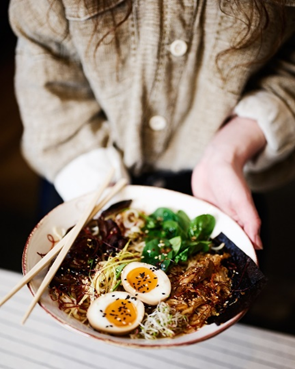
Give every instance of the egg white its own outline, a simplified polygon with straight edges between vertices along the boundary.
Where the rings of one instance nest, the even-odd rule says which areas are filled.
[[[152,265],[146,263],[138,262],[132,262],[127,265],[123,270],[121,276],[123,288],[128,292],[140,300],[149,305],[156,305],[160,302],[163,301],[169,297],[171,290],[171,283],[168,277],[165,272],[158,268]],[[157,286],[149,292],[141,292],[136,289],[128,282],[127,277],[130,272],[137,268],[146,268],[153,272],[157,278]]]
[[[115,334],[125,334],[131,331],[136,328],[140,324],[143,319],[145,310],[142,302],[135,297],[125,292],[116,291],[102,295],[93,301],[89,307],[87,313],[87,317],[90,324],[93,328],[97,330]],[[113,324],[107,319],[105,311],[107,307],[117,299],[122,299],[130,301],[134,305],[136,309],[137,315],[136,320],[129,325],[119,326]]]

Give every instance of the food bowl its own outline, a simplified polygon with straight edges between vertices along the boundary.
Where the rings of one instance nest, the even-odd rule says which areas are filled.
[[[255,251],[249,239],[237,223],[218,209],[210,204],[190,196],[176,192],[160,188],[141,186],[127,186],[108,203],[105,208],[118,201],[132,199],[132,207],[151,213],[159,207],[166,207],[176,210],[183,210],[192,218],[202,214],[211,214],[216,218],[216,224],[211,236],[215,237],[222,232],[257,264],[257,259]],[[45,291],[41,298],[39,304],[57,322],[78,333],[112,344],[137,348],[163,348],[187,345],[208,339],[225,330],[235,323],[245,314],[245,310],[239,313],[231,319],[220,325],[212,324],[206,325],[195,332],[170,338],[161,338],[155,340],[135,339],[119,336],[114,336],[99,332],[69,316],[58,308],[58,304],[50,298],[49,292]],[[41,255],[47,253],[53,244],[47,235],[53,234],[55,228],[62,228],[67,229],[77,223],[92,197],[92,193],[67,202],[56,207],[39,222],[30,234],[24,249],[22,263],[24,275],[41,259]],[[46,268],[36,276],[28,285],[33,296],[38,289],[47,271]]]

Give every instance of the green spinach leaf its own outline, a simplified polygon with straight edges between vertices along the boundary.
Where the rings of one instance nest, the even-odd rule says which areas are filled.
[[[194,255],[199,252],[208,252],[210,243],[209,238],[215,226],[215,219],[212,215],[206,214],[201,215],[191,220],[185,212],[180,210],[175,214],[171,209],[162,207],[157,209],[154,213],[146,217],[146,224],[144,228],[146,236],[146,240],[142,255],[143,262],[151,264],[156,266],[160,266],[162,270],[167,271],[171,264],[181,262],[187,261],[189,257]]]
[[[159,256],[161,253],[159,245],[158,247],[159,241],[158,237],[153,239],[148,241],[147,240],[145,246],[142,253],[142,261],[149,264],[156,265],[159,263]]]
[[[186,232],[187,232],[191,221],[187,214],[182,210],[179,210],[176,214],[178,218],[178,222],[181,228]]]
[[[216,223],[214,216],[213,216],[209,214],[203,214],[191,220],[188,230],[188,234],[190,239],[194,241],[195,240],[207,240],[211,234],[215,226],[215,221]]]
[[[177,216],[171,209],[167,208],[160,207],[162,208],[158,208],[151,216],[158,220],[163,221],[163,222],[167,220],[172,220],[177,221]]]

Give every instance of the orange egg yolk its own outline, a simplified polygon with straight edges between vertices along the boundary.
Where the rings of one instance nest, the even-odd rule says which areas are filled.
[[[114,325],[120,327],[124,327],[130,325],[137,320],[137,310],[133,303],[131,301],[124,299],[118,299],[113,302],[107,306],[105,310],[105,314],[108,321]]]
[[[157,285],[158,281],[158,279],[155,273],[153,273],[150,269],[142,267],[138,268],[136,268],[130,271],[127,276],[127,282],[137,291],[141,293],[145,293],[149,292],[154,289]]]

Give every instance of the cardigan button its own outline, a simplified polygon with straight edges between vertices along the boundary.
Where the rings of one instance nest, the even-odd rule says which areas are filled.
[[[167,123],[166,119],[164,117],[160,116],[156,115],[158,116],[153,116],[149,121],[149,125],[152,130],[157,131],[163,130],[166,127]]]
[[[170,46],[170,52],[175,56],[182,56],[186,53],[187,49],[187,45],[185,41],[181,40],[175,40]]]

